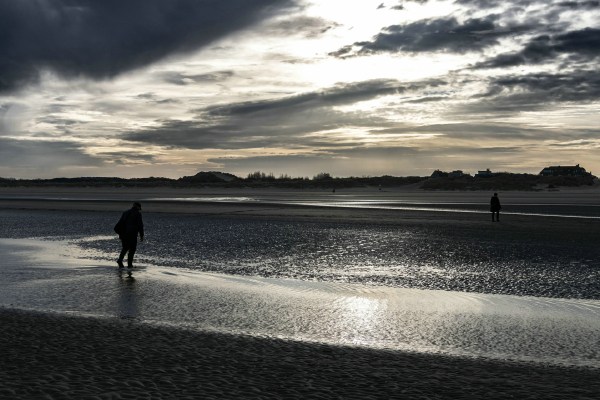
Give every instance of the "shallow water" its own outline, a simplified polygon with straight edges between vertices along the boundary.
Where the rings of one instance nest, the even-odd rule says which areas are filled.
[[[140,243],[137,259],[142,263],[240,275],[358,283],[383,286],[566,298],[600,299],[600,248],[593,237],[584,231],[565,233],[560,226],[537,231],[507,223],[500,229],[490,230],[484,226],[410,223],[395,224],[329,222],[302,220],[276,220],[223,216],[156,214],[146,213],[145,217],[147,241]],[[87,257],[98,260],[114,261],[120,245],[111,230],[119,214],[106,212],[60,211],[0,211],[0,237],[70,237],[87,252]]]
[[[185,191],[177,196],[157,196],[150,188],[148,192],[136,192],[137,199],[147,204],[161,202],[200,203],[234,203],[238,204],[289,205],[320,207],[417,211],[428,211],[440,213],[489,213],[489,201],[491,193],[478,191],[469,192],[461,191],[377,191],[343,190],[333,193],[328,190],[308,191],[263,190],[242,190],[227,189],[203,194]],[[600,199],[595,191],[575,190],[563,192],[530,191],[501,193],[504,215],[524,215],[544,217],[573,218],[600,220]],[[92,192],[73,190],[53,193],[48,188],[40,192],[30,191],[27,195],[17,192],[0,194],[0,200],[75,201],[93,202],[120,201],[129,201],[132,195],[129,191],[116,194],[112,191],[96,191]]]
[[[464,198],[454,200],[440,199],[436,200],[415,198],[409,199],[363,198],[358,196],[324,195],[292,199],[256,196],[252,197],[216,197],[212,196],[196,197],[172,197],[148,198],[144,201],[160,201],[192,203],[197,202],[212,202],[235,203],[247,202],[274,205],[292,205],[318,207],[394,210],[417,211],[428,211],[444,213],[466,213],[489,214],[489,206],[486,201],[470,201]],[[600,219],[600,205],[597,201],[591,202],[568,203],[561,199],[552,201],[540,202],[531,201],[510,203],[508,211],[504,211],[502,215],[521,215],[545,217],[593,219]]]
[[[600,302],[596,300],[573,300],[367,286],[359,284],[276,279],[207,273],[177,268],[142,266],[130,273],[116,268],[112,263],[85,259],[87,253],[68,241],[44,241],[29,239],[0,239],[1,263],[0,306],[105,317],[114,317],[147,323],[213,331],[335,344],[497,359],[527,361],[572,366],[598,367],[600,363]]]

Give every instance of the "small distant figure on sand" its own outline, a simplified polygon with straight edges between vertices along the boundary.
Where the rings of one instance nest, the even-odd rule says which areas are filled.
[[[497,193],[493,193],[495,194],[491,197],[490,204],[490,210],[492,214],[492,222],[499,222],[499,215],[501,208],[501,206],[499,198]]]
[[[133,268],[133,260],[137,247],[137,239],[139,233],[140,241],[144,241],[144,230],[141,209],[141,204],[138,202],[134,202],[132,208],[124,212],[114,228],[122,243],[122,250],[117,261],[119,268],[124,268],[123,261],[126,254],[128,255],[128,268]]]

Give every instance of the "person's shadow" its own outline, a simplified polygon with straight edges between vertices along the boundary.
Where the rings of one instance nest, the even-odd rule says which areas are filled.
[[[134,278],[131,270],[127,270],[119,269],[118,272],[119,284],[117,306],[117,317],[124,319],[136,319],[139,313],[138,306],[138,298],[135,278]]]

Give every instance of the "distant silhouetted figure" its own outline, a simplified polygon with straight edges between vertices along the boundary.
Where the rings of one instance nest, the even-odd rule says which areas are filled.
[[[499,215],[501,208],[500,199],[499,201],[498,195],[497,193],[493,193],[495,194],[491,197],[490,204],[490,210],[492,214],[492,221],[495,222],[495,221],[499,222]]]
[[[123,262],[125,255],[128,254],[128,268],[133,268],[133,260],[137,246],[138,233],[142,242],[144,238],[144,231],[141,210],[141,204],[137,202],[134,202],[132,208],[124,212],[115,227],[115,232],[119,234],[119,237],[122,243],[122,250],[117,261],[119,268],[124,268]]]

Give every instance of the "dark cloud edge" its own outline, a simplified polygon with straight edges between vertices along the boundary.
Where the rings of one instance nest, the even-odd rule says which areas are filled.
[[[49,69],[65,78],[109,79],[122,73],[148,65],[172,54],[189,52],[208,45],[217,39],[244,28],[296,4],[296,0],[207,0],[203,1],[189,0],[104,0],[100,1],[82,0],[76,3],[64,1],[44,1],[40,2],[14,1],[0,1],[0,92],[13,92],[25,86],[38,83],[41,69]]]

